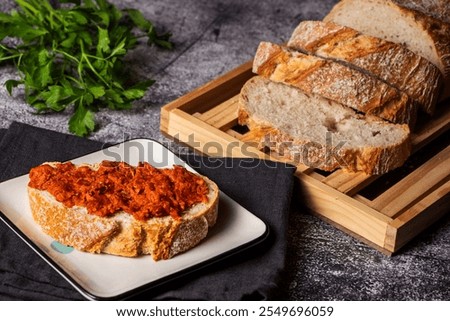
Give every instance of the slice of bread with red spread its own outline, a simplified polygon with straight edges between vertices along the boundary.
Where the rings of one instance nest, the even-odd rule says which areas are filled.
[[[98,164],[76,164],[52,162],[43,164],[31,170],[28,191],[31,210],[34,219],[44,232],[62,244],[90,253],[103,253],[131,257],[148,254],[155,260],[168,259],[193,247],[206,237],[208,230],[216,223],[219,195],[219,190],[216,184],[206,177],[192,173],[179,166],[169,169],[157,169],[146,163],[142,163],[135,167],[119,162],[105,162]]]

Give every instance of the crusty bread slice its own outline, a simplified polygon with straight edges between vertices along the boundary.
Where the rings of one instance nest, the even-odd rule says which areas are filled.
[[[450,97],[450,24],[448,24],[417,11],[409,9],[399,5],[392,0],[342,0],[336,4],[330,12],[324,19],[324,21],[331,22],[350,27],[366,34],[393,42],[403,44],[410,50],[418,54],[427,59],[439,68],[444,77],[444,89],[441,94],[440,100]]]
[[[360,33],[354,29],[330,22],[316,21],[303,21],[295,29],[288,43],[291,48],[321,57],[344,61],[364,70],[404,92],[417,101],[425,112],[433,114],[442,83],[442,76],[438,68],[426,59],[412,52],[402,45]]]
[[[393,2],[401,6],[421,12],[436,19],[440,20],[447,23],[450,23],[450,0],[393,0]]]
[[[395,123],[407,124],[412,128],[415,123],[417,115],[417,103],[406,94],[378,79],[367,74],[330,59],[323,59],[319,57],[305,54],[297,51],[291,50],[286,47],[267,42],[260,42],[253,63],[253,72],[264,77],[276,82],[280,82],[297,87],[307,94],[315,94],[347,106],[364,113],[377,116]]]
[[[253,131],[260,132],[256,136],[261,138],[259,143],[261,148],[267,147],[296,163],[302,163],[310,167],[329,171],[339,168],[349,171],[363,171],[369,174],[382,174],[402,165],[410,154],[410,132],[407,125],[392,124],[375,117],[361,115],[349,108],[316,95],[306,94],[297,88],[280,83],[273,82],[260,76],[255,76],[244,85],[240,93],[238,121],[242,125],[246,125]]]
[[[46,191],[28,187],[29,202],[34,220],[39,224],[44,232],[59,242],[79,250],[92,253],[106,253],[120,256],[133,257],[144,254],[150,254],[154,260],[168,259],[193,247],[206,237],[209,228],[216,223],[219,194],[219,190],[216,184],[208,178],[203,177],[209,187],[208,202],[196,204],[181,215],[181,220],[176,220],[170,216],[154,217],[144,221],[138,220],[131,215],[122,211],[116,213],[112,216],[104,217],[89,214],[86,208],[77,206],[68,207],[57,201],[53,195]],[[98,168],[98,164],[83,164],[94,169]],[[56,162],[47,164],[55,166]]]

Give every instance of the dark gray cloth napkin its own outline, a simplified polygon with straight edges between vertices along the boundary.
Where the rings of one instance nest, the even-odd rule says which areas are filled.
[[[135,300],[247,300],[277,299],[282,291],[279,286],[282,278],[285,265],[286,247],[286,234],[290,202],[294,180],[293,176],[294,168],[285,164],[259,160],[220,158],[208,158],[191,155],[178,155],[198,171],[216,181],[221,190],[268,224],[270,231],[269,237],[263,243],[197,271],[167,283],[159,288],[143,292],[131,298]],[[1,221],[0,226],[0,300],[79,300],[84,298],[5,225]],[[0,130],[0,182],[28,172],[30,168],[46,161],[65,161],[103,148],[106,144],[99,142],[64,134],[19,123],[12,123],[8,129]]]

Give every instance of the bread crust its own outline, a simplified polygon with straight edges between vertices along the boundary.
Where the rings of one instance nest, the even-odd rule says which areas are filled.
[[[412,52],[402,45],[360,33],[354,29],[330,22],[314,21],[303,21],[295,29],[288,43],[288,47],[324,58],[329,58],[347,62],[403,91],[418,102],[423,110],[429,114],[433,114],[442,84],[442,75],[438,68],[426,59]]]
[[[450,24],[434,18],[430,15],[425,14],[419,11],[411,9],[399,4],[400,1],[390,0],[364,0],[364,2],[374,3],[378,9],[385,5],[390,11],[398,13],[398,19],[403,19],[411,26],[417,28],[423,35],[423,39],[429,40],[426,46],[431,46],[437,58],[433,59],[416,50],[417,48],[407,41],[402,40],[402,44],[412,51],[420,55],[429,60],[439,68],[444,78],[444,87],[440,94],[439,101],[443,100],[450,97]],[[363,0],[343,0],[338,2],[323,20],[327,22],[333,22],[355,28],[362,32],[391,41],[396,42],[396,36],[392,38],[373,33],[367,30],[360,30],[354,26],[339,18],[339,16],[349,10],[358,10],[358,3]],[[365,19],[369,22],[371,21],[369,15]],[[414,42],[417,39],[409,39]],[[373,14],[376,15],[375,11]]]
[[[209,186],[208,203],[198,203],[183,213],[180,220],[176,220],[170,216],[160,217],[154,217],[144,221],[138,220],[131,215],[122,211],[107,217],[103,217],[89,214],[84,207],[75,206],[70,208],[57,201],[49,192],[28,187],[28,193],[31,211],[34,219],[44,232],[59,242],[81,251],[93,253],[103,253],[128,257],[133,257],[148,254],[156,261],[163,259],[168,259],[193,247],[206,237],[209,229],[216,223],[219,197],[219,190],[216,184],[206,177],[202,176]],[[54,165],[57,163],[48,163]]]
[[[450,23],[450,1],[446,0],[393,0],[393,2],[402,7],[415,10],[420,12],[424,14],[447,23]]]
[[[326,154],[329,152],[326,148],[310,148],[316,143],[310,140],[291,136],[284,131],[283,128],[277,128],[270,123],[257,120],[249,113],[247,106],[249,102],[248,97],[248,91],[252,90],[252,86],[260,86],[260,83],[255,82],[256,76],[247,82],[242,89],[239,97],[238,120],[239,124],[248,126],[255,138],[260,140],[257,142],[260,149],[267,148],[288,159],[295,163],[302,163],[310,167],[317,168],[326,171],[332,171],[340,167],[345,171],[354,172],[361,171],[371,175],[376,175],[383,174],[404,164],[411,151],[411,144],[409,133],[409,129],[407,125],[398,125],[404,127],[405,133],[408,133],[404,139],[395,144],[383,147],[376,147],[367,145],[360,148],[342,148],[337,151],[334,158]],[[371,121],[384,121],[372,119]]]
[[[282,46],[266,42],[261,42],[257,50],[253,64],[253,72],[275,82],[281,82],[299,88],[305,93],[319,95],[369,115],[374,115],[395,123],[402,123],[414,127],[417,115],[417,104],[410,97],[391,86],[373,77],[332,60],[328,60],[294,51]]]

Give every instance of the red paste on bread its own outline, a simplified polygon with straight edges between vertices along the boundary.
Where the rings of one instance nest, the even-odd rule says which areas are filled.
[[[97,171],[87,166],[77,166],[69,162],[58,164],[54,166],[44,164],[33,168],[30,172],[29,187],[47,191],[67,207],[79,206],[86,207],[89,213],[103,217],[111,215],[119,211],[124,211],[132,215],[139,220],[144,220],[154,217],[160,217],[169,215],[176,219],[180,219],[181,213],[197,203],[208,201],[208,193],[209,189],[203,178],[188,171],[179,165],[169,169],[158,169],[147,163],[140,163],[137,167],[133,167],[123,162],[117,162],[103,161]]]

